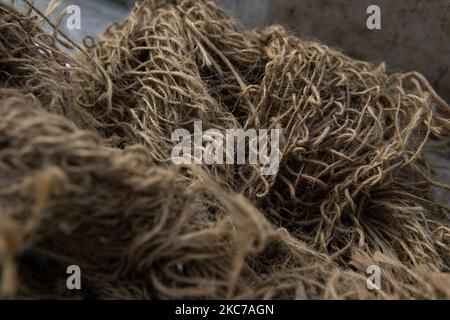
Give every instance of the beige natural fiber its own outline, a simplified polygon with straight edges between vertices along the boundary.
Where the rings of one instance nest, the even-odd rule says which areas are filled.
[[[233,18],[209,0],[156,0],[139,2],[125,21],[111,25],[95,43],[90,39],[74,58],[63,52],[60,45],[74,46],[62,33],[46,34],[39,26],[40,21],[51,23],[41,12],[20,13],[5,5],[0,5],[0,240],[1,286],[3,297],[24,298],[159,299],[201,298],[308,299],[340,298],[411,299],[450,298],[450,249],[449,208],[432,193],[437,188],[448,192],[450,186],[436,180],[424,154],[435,147],[448,157],[450,153],[450,109],[418,72],[388,74],[383,65],[377,66],[350,58],[320,43],[304,41],[288,34],[283,28],[275,25],[264,30],[242,31]],[[182,128],[191,130],[195,120],[203,122],[203,129],[282,129],[280,169],[275,176],[263,176],[258,165],[203,165],[177,166],[171,163],[172,131]],[[82,291],[66,289],[66,267],[77,264],[82,269]],[[369,290],[366,285],[367,267],[374,264],[381,268],[381,290]]]

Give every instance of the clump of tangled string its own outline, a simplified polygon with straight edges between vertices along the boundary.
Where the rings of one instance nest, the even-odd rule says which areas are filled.
[[[59,48],[58,44],[70,45],[70,39],[41,31],[41,21],[52,23],[36,10],[23,14],[4,4],[0,5],[0,236],[1,289],[2,295],[21,298],[94,298],[98,299],[265,298],[304,299],[343,298],[450,298],[449,252],[450,236],[448,203],[435,197],[435,188],[448,192],[449,185],[435,180],[433,167],[424,159],[427,153],[437,149],[449,155],[450,109],[418,72],[388,73],[383,65],[375,66],[349,57],[325,45],[296,38],[277,25],[263,30],[242,31],[235,20],[211,1],[140,0],[124,22],[111,25],[97,41],[88,43],[74,58]],[[182,128],[192,130],[194,121],[202,121],[204,129],[281,129],[280,170],[274,176],[262,176],[259,165],[172,165],[172,131]],[[66,290],[66,267],[73,264],[81,266],[84,289],[74,292]],[[379,291],[366,288],[366,268],[371,265],[380,266],[383,285]]]

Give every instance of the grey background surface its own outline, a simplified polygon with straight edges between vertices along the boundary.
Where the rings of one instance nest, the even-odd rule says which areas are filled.
[[[450,102],[450,0],[218,0],[224,7],[232,12],[247,28],[262,27],[276,23],[284,25],[293,33],[304,38],[318,40],[341,49],[352,57],[377,63],[385,61],[389,70],[416,70],[424,74],[441,96]],[[123,19],[132,7],[133,0],[61,0],[61,8],[75,3],[81,7],[82,15],[82,30],[67,31],[78,42],[86,35],[98,36],[111,22]],[[366,9],[371,4],[377,4],[381,9],[381,30],[367,30],[366,25]],[[44,9],[51,0],[35,0],[37,7]],[[23,0],[15,0],[16,5],[23,4]]]

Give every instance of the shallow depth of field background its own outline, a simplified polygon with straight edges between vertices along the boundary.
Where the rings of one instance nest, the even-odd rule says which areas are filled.
[[[300,37],[322,41],[329,45],[338,47],[352,57],[375,62],[386,61],[389,70],[416,70],[424,74],[442,97],[450,101],[450,0],[277,0],[219,0],[223,7],[233,12],[247,28],[260,27],[276,23],[281,24]],[[62,7],[72,4],[80,5],[82,13],[82,30],[66,31],[73,37],[80,41],[85,35],[99,35],[111,22],[123,19],[132,7],[133,0],[61,0]],[[366,29],[367,7],[373,3],[381,7],[381,30],[370,30]],[[38,7],[44,9],[50,0],[35,0]],[[15,0],[16,4],[20,4],[24,0]]]

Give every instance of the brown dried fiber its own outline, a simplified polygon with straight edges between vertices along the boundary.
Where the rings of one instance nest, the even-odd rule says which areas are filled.
[[[434,180],[433,171],[423,155],[433,147],[449,156],[450,109],[418,72],[388,74],[384,68],[350,58],[322,44],[297,39],[278,26],[243,33],[232,18],[210,1],[149,0],[140,2],[124,22],[111,25],[98,40],[74,58],[58,49],[56,35],[43,33],[34,14],[22,14],[5,5],[0,5],[0,257],[3,295],[19,298],[175,299],[184,298],[283,298],[287,299],[360,298],[450,298],[449,252],[450,236],[448,207],[433,196],[433,188],[449,190],[449,186]],[[173,130],[192,127],[194,120],[202,120],[204,129],[282,129],[280,172],[273,176],[262,176],[257,165],[174,166],[170,162]],[[74,264],[81,266],[84,288],[76,293],[66,290],[66,266]],[[382,269],[382,290],[370,291],[366,288],[366,268],[375,263]],[[71,40],[61,40],[67,47]]]

